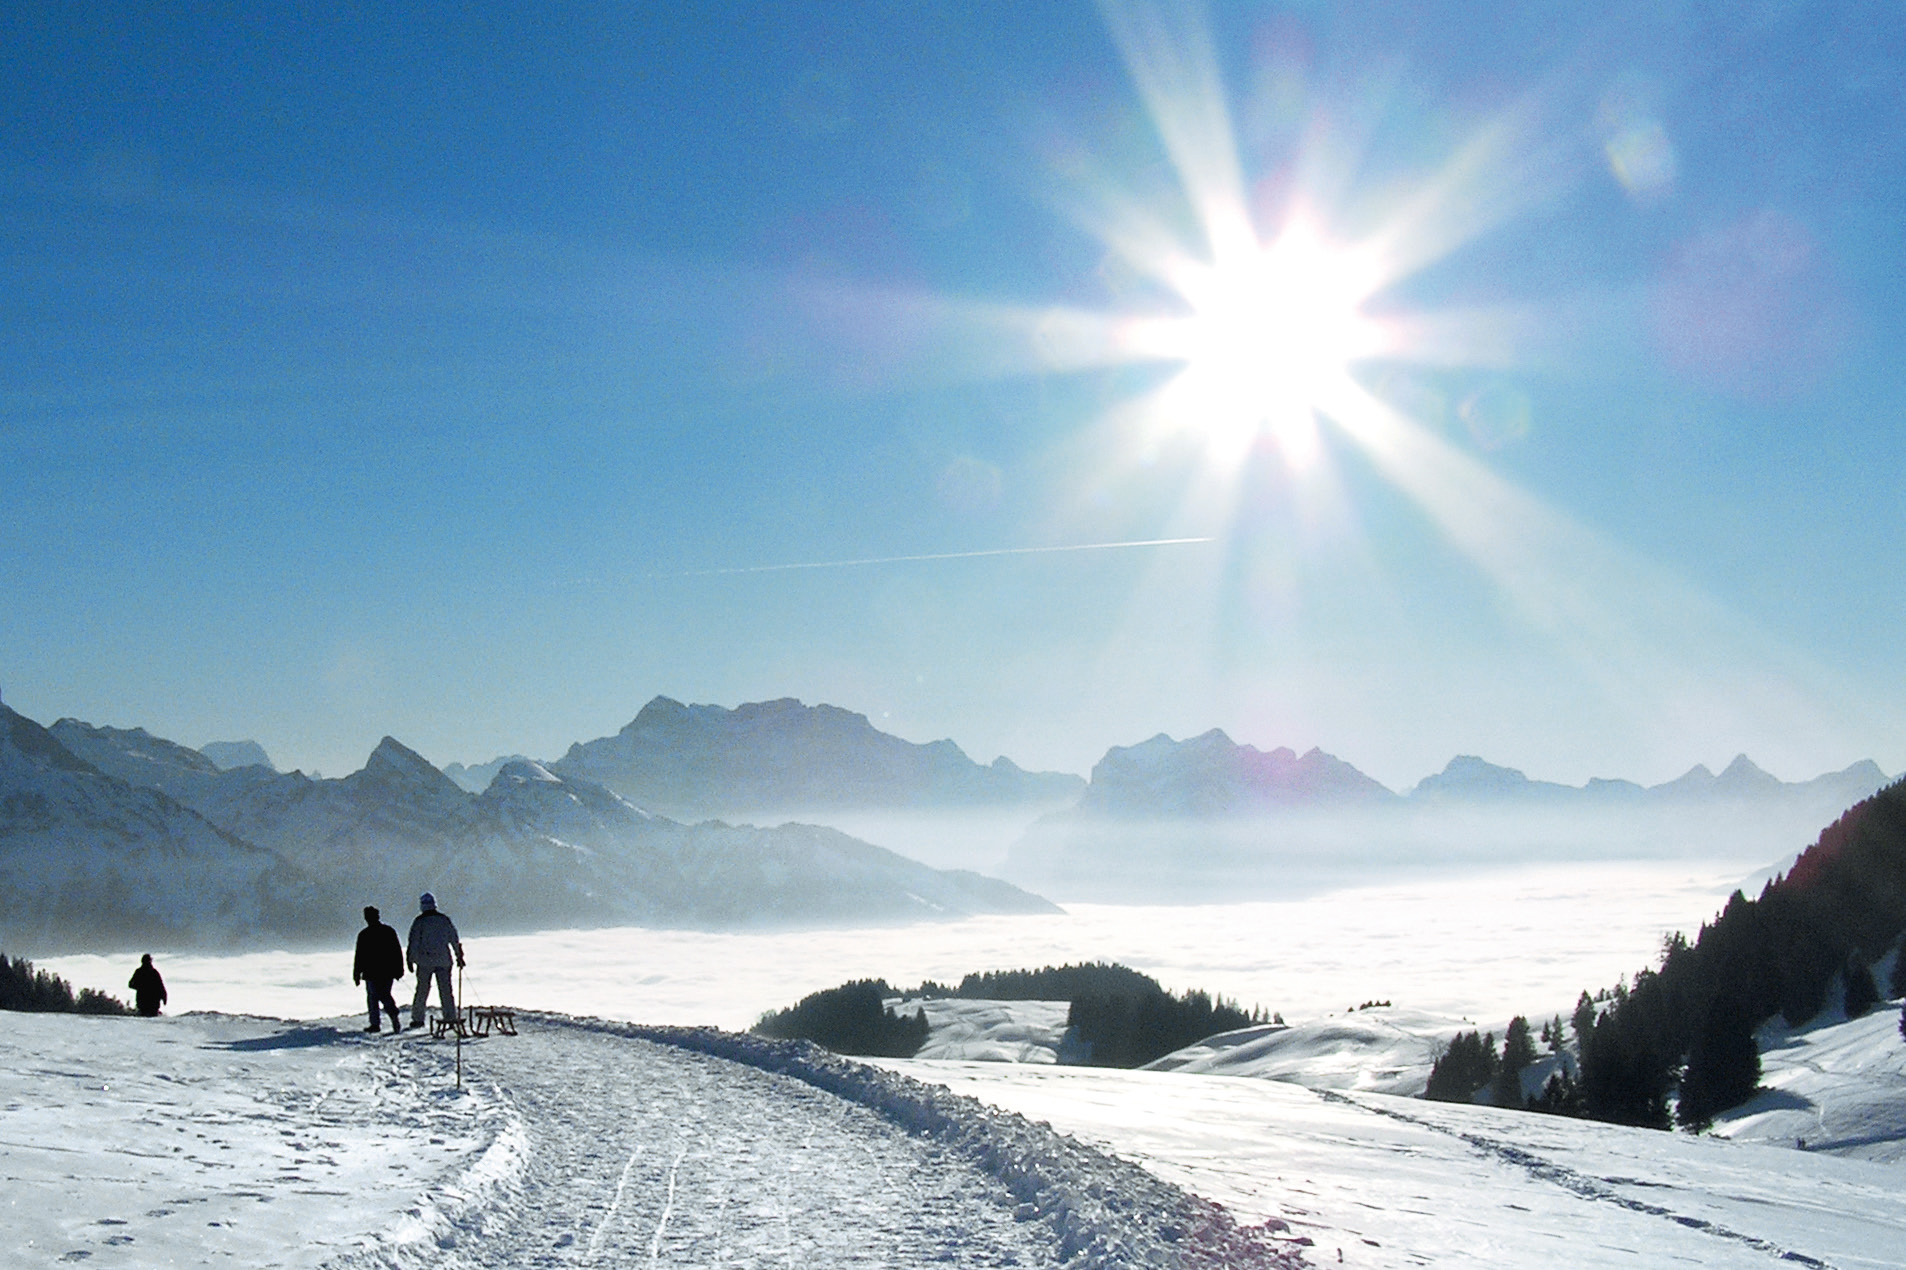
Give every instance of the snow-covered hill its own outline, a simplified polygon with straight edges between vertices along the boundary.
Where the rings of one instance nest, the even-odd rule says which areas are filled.
[[[1377,1007],[1290,1025],[1270,1024],[1219,1034],[1154,1061],[1149,1070],[1281,1080],[1316,1089],[1358,1090],[1414,1097],[1424,1092],[1433,1063],[1457,1032],[1475,1030],[1476,1025],[1466,1020],[1398,1007]]]

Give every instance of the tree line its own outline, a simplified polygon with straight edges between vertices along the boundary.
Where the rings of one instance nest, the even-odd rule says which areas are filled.
[[[100,1015],[125,1015],[133,1012],[118,998],[90,988],[83,988],[76,992],[63,978],[44,970],[36,971],[31,962],[23,958],[10,959],[0,951],[0,1009],[27,1012],[55,1012]]]
[[[1883,999],[1870,967],[1899,945],[1906,928],[1906,779],[1848,809],[1783,875],[1771,879],[1754,900],[1737,891],[1691,943],[1678,932],[1664,941],[1660,964],[1595,995],[1581,994],[1571,1020],[1580,1064],[1572,1076],[1565,1065],[1534,1100],[1510,1092],[1502,1069],[1534,1059],[1521,1048],[1496,1054],[1493,1036],[1458,1036],[1432,1071],[1429,1096],[1468,1101],[1486,1085],[1500,1082],[1496,1102],[1663,1130],[1675,1121],[1698,1130],[1755,1093],[1762,1072],[1754,1031],[1778,1015],[1794,1027],[1822,1012],[1837,982],[1840,1004],[1850,1019],[1864,1014]],[[1888,989],[1892,997],[1906,996],[1906,951],[1895,959]],[[1905,1006],[1899,1027],[1906,1038]]]
[[[894,994],[883,979],[865,979],[809,994],[791,1007],[763,1014],[752,1030],[757,1034],[779,1039],[806,1039],[838,1053],[877,1057],[912,1057],[922,1047],[929,1031],[924,1012],[902,1015],[884,1004]]]
[[[859,980],[809,995],[790,1008],[764,1014],[753,1030],[760,1034],[787,1039],[807,1039],[840,1053],[868,1056],[912,1057],[924,1043],[928,1028],[922,1011],[902,1016],[884,1003],[891,999],[1068,1000],[1068,1027],[1082,1044],[1088,1066],[1137,1067],[1219,1032],[1282,1020],[1258,1007],[1247,1012],[1233,1002],[1196,989],[1173,995],[1148,975],[1115,963],[1098,962],[965,975],[956,987],[929,981],[910,991],[895,991],[882,980]]]

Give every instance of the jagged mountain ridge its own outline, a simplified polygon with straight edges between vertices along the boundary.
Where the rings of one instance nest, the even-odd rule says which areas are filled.
[[[503,768],[519,761],[530,762],[527,756],[518,754],[497,757],[485,763],[468,765],[458,762],[446,763],[441,769],[443,773],[465,790],[475,794],[484,792]]]
[[[1777,798],[1846,806],[1877,789],[1887,777],[1870,759],[1808,781],[1783,783],[1740,755],[1718,776],[1699,764],[1675,780],[1649,788],[1628,780],[1595,778],[1578,787],[1530,779],[1522,771],[1463,754],[1404,793],[1395,793],[1348,762],[1315,747],[1301,755],[1284,746],[1267,751],[1233,741],[1221,728],[1179,741],[1162,733],[1135,745],[1110,747],[1085,781],[1067,773],[1027,772],[1003,756],[988,767],[975,763],[950,739],[920,746],[875,729],[866,716],[829,705],[783,699],[736,706],[688,705],[658,695],[614,736],[572,744],[563,757],[543,765],[553,774],[596,781],[654,812],[687,818],[846,808],[945,808],[1016,804],[1113,819],[1222,818],[1291,810],[1527,801],[1596,803]],[[522,757],[510,756],[475,765],[449,764],[443,770],[463,788],[479,793],[502,767]]]
[[[1247,897],[1280,897],[1430,868],[1515,862],[1685,855],[1705,850],[1764,852],[1769,859],[1793,850],[1799,835],[1885,784],[1879,767],[1868,761],[1806,782],[1782,783],[1742,756],[1717,776],[1704,767],[1652,789],[1627,781],[1596,780],[1579,787],[1531,780],[1521,771],[1463,755],[1404,795],[1393,793],[1351,765],[1317,748],[1301,756],[1288,749],[1261,752],[1216,730],[1180,742],[1162,734],[1138,745],[1109,750],[1077,806],[1040,817],[1011,845],[1002,870],[1008,878],[1065,900],[1202,903]]]
[[[866,716],[826,704],[809,706],[790,698],[738,706],[688,705],[658,695],[614,736],[576,744],[548,767],[555,775],[593,780],[656,812],[689,817],[804,808],[970,806],[1067,803],[1078,797],[1086,783],[1072,774],[1024,771],[1004,756],[985,766],[973,761],[950,739],[918,745],[875,729]]]
[[[1214,729],[1179,742],[1162,733],[1133,747],[1112,747],[1094,768],[1085,792],[1071,816],[1114,819],[1215,819],[1333,808],[1365,810],[1515,802],[1570,805],[1669,805],[1706,800],[1736,802],[1785,800],[1837,811],[1873,793],[1888,781],[1885,773],[1869,759],[1803,782],[1782,782],[1740,754],[1718,776],[1700,764],[1674,780],[1650,787],[1624,780],[1592,779],[1581,787],[1531,779],[1518,769],[1493,764],[1475,756],[1460,756],[1401,796],[1341,759],[1316,747],[1300,756],[1287,747],[1264,751],[1234,742],[1223,730]]]
[[[627,922],[688,926],[877,922],[1004,912],[1056,911],[1048,903],[991,878],[934,869],[833,831],[795,824],[769,829],[714,823],[686,825],[644,812],[606,788],[524,761],[507,763],[481,796],[464,790],[415,752],[386,736],[358,772],[332,781],[254,767],[218,773],[203,756],[137,729],[107,729],[63,719],[62,730],[131,781],[89,764],[36,724],[26,734],[52,758],[127,796],[158,801],[226,841],[313,881],[300,892],[302,910],[321,909],[350,928],[356,905],[407,906],[423,888],[437,891],[471,929],[520,930]],[[98,859],[85,822],[52,825],[76,867],[90,860],[96,874],[110,874],[110,862]],[[214,906],[183,904],[184,921]],[[296,934],[303,919],[278,923]]]
[[[140,942],[161,945],[232,945],[267,936],[312,937],[321,926],[312,917],[337,899],[322,884],[278,855],[219,828],[159,789],[130,785],[71,752],[52,732],[0,704],[0,929],[13,949],[117,948]]]
[[[1315,747],[1301,757],[1284,746],[1267,752],[1233,742],[1222,730],[1214,729],[1179,743],[1163,733],[1132,747],[1113,747],[1095,767],[1078,809],[1081,814],[1110,816],[1203,817],[1248,814],[1278,807],[1337,805],[1379,806],[1395,802],[1398,796],[1350,764]]]
[[[188,806],[271,779],[274,774],[269,768],[246,766],[227,770],[198,751],[156,736],[139,727],[127,729],[93,725],[71,718],[61,718],[46,729],[63,747],[99,771],[134,786],[159,790]]]
[[[1649,788],[1630,781],[1595,778],[1580,787],[1533,780],[1517,769],[1495,765],[1474,756],[1457,756],[1441,772],[1424,779],[1409,793],[1411,801],[1523,801],[1636,804],[1652,802],[1662,804],[1703,800],[1750,801],[1772,799],[1800,799],[1839,809],[1865,798],[1887,783],[1887,774],[1870,759],[1800,782],[1781,782],[1741,753],[1718,775],[1699,763],[1678,778]]]

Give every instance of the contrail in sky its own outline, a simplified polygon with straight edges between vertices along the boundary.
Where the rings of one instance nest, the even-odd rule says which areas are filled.
[[[788,571],[845,568],[915,562],[1124,549],[1209,543],[1217,540],[1213,537],[1203,536],[1068,545],[1008,548],[853,559],[718,568],[649,575],[654,577],[677,578],[751,574]]]

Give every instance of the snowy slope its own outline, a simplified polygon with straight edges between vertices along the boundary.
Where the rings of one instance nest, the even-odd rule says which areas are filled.
[[[0,1260],[10,1267],[228,1262],[250,1266],[493,1266],[621,1264],[871,1266],[947,1263],[969,1266],[1291,1267],[1299,1263],[1273,1230],[1242,1231],[1220,1210],[1128,1164],[962,1098],[801,1046],[717,1033],[658,1030],[525,1014],[520,1036],[476,1040],[463,1048],[463,1089],[452,1087],[453,1046],[418,1033],[366,1038],[341,1021],[300,1024],[206,1015],[148,1020],[22,1015],[0,1030],[0,1171],[9,1181],[0,1208]]]
[[[1150,1070],[1247,1077],[1291,1082],[1316,1089],[1356,1090],[1410,1096],[1422,1094],[1435,1060],[1458,1032],[1478,1029],[1468,1020],[1399,1007],[1378,1007],[1287,1026],[1270,1024],[1219,1034],[1148,1064]]]
[[[1897,1267],[1906,1244],[1906,1166],[1527,1114],[1370,1094],[1307,1090],[1287,1083],[1168,1073],[1020,1065],[926,1063],[910,1060],[888,1066],[1026,1116],[1142,1163],[1166,1179],[1227,1206],[1242,1222],[1280,1217],[1314,1242],[1314,1263],[1391,1270],[1425,1265],[1510,1270],[1549,1265],[1595,1270],[1679,1264],[1747,1270],[1786,1261],[1819,1267]]]
[[[1758,1034],[1762,1055],[1761,1093],[1719,1118],[1712,1131],[1718,1137],[1829,1152],[1842,1156],[1906,1165],[1906,1042],[1900,1034],[1901,1004],[1893,1001],[1856,1020],[1820,1023],[1800,1030],[1783,1028],[1778,1017]]]
[[[902,1014],[924,1013],[929,1027],[928,1038],[915,1058],[944,1060],[1051,1064],[1062,1060],[1076,1061],[1064,1042],[1070,1005],[1069,1001],[987,1000],[944,998],[924,999],[889,1000],[888,1006]]]
[[[192,947],[233,945],[271,933],[312,929],[305,917],[326,900],[316,881],[271,852],[239,840],[158,791],[129,786],[82,761],[39,725],[0,705],[0,947],[10,951],[65,948],[122,949],[138,943]]]
[[[7,1181],[0,1213],[0,1261],[13,1268],[70,1263],[141,1266],[222,1261],[240,1265],[315,1266],[355,1250],[432,1249],[438,1235],[522,1169],[523,1135],[518,1115],[489,1085],[473,1081],[464,1098],[448,1098],[442,1052],[359,1045],[330,1027],[211,1015],[156,1019],[95,1019],[63,1015],[9,1015],[0,1031],[0,1168]]]

